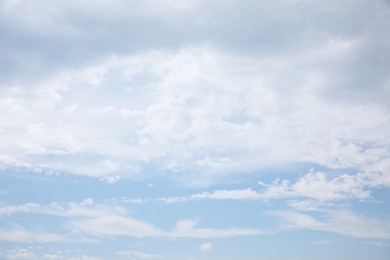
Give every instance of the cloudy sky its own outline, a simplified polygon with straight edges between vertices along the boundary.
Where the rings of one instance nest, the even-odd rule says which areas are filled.
[[[145,259],[196,260],[221,259],[390,259],[390,100],[390,2],[386,0],[276,0],[272,1],[252,0],[80,0],[56,1],[0,0],[0,259],[92,260],[101,259]]]

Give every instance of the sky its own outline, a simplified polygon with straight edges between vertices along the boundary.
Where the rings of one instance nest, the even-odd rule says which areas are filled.
[[[390,2],[386,0],[244,0],[66,0],[0,0],[0,259],[88,260],[107,259],[231,260],[240,259],[302,260],[317,259],[390,259],[390,33]]]

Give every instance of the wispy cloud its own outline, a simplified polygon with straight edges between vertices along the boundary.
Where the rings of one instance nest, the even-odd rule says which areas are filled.
[[[0,228],[0,240],[6,241],[28,243],[43,243],[58,242],[65,241],[65,237],[62,235],[60,235],[52,233],[43,232],[31,230],[27,230],[22,228],[4,229]]]
[[[162,230],[147,222],[132,218],[127,217],[125,208],[118,206],[113,206],[100,204],[96,204],[90,198],[77,203],[71,202],[66,204],[52,203],[47,206],[31,203],[18,206],[12,206],[0,208],[0,212],[5,216],[11,216],[18,213],[33,214],[50,215],[63,218],[67,226],[71,227],[73,231],[81,232],[82,234],[91,235],[98,238],[115,237],[119,236],[144,238],[145,237],[191,238],[216,238],[263,235],[269,233],[259,229],[247,228],[233,228],[219,229],[198,227],[198,220],[179,220],[173,230]],[[67,241],[91,242],[92,240],[87,238],[79,239],[75,239],[70,236],[62,237],[53,234],[28,232],[23,230],[15,229],[9,231],[3,230],[0,233],[2,240],[26,242],[32,241],[41,242],[53,242],[58,240]]]
[[[142,252],[134,251],[119,251],[115,253],[117,254],[115,255],[121,256],[119,257],[124,257],[132,259],[153,259],[159,259],[163,258],[162,256],[155,254],[146,253]]]
[[[364,200],[371,199],[371,195],[370,191],[374,188],[380,188],[388,185],[386,177],[381,172],[361,172],[354,174],[338,174],[330,179],[325,172],[312,170],[293,181],[285,179],[276,179],[270,183],[266,183],[258,181],[256,188],[248,188],[228,190],[215,190],[192,194],[188,196],[151,198],[142,198],[134,199],[122,198],[123,203],[144,203],[153,202],[174,203],[208,199],[209,200],[255,200],[284,199],[288,198],[295,199],[300,199],[304,198],[314,200],[323,203],[340,200],[356,199],[360,199]],[[296,206],[303,205],[301,200]]]
[[[361,215],[349,210],[332,209],[328,210],[318,211],[314,214],[303,213],[296,211],[289,210],[283,211],[274,211],[269,213],[272,215],[278,217],[283,220],[284,224],[282,226],[283,229],[307,229],[324,231],[346,235],[361,238],[367,238],[390,239],[390,227],[387,221]],[[318,214],[318,217],[314,216]]]

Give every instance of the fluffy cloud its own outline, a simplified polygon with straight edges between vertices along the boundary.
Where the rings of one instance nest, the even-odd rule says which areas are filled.
[[[0,170],[4,174],[4,203],[0,208],[0,218],[6,220],[0,228],[0,240],[23,243],[82,242],[107,238],[154,238],[170,240],[209,239],[266,234],[256,226],[247,228],[223,227],[205,227],[196,220],[173,219],[171,228],[157,221],[137,219],[133,209],[141,216],[150,205],[131,205],[131,211],[123,203],[150,203],[159,208],[174,207],[179,211],[187,205],[162,204],[180,202],[214,204],[234,203],[244,205],[238,200],[250,200],[264,207],[275,202],[271,215],[283,223],[280,230],[305,229],[326,231],[355,237],[389,239],[388,219],[378,217],[383,211],[372,212],[373,217],[347,209],[361,206],[382,196],[382,190],[390,188],[390,85],[389,70],[390,37],[386,29],[390,23],[389,2],[384,0],[341,0],[331,4],[324,1],[277,0],[273,1],[205,0],[184,1],[86,0],[50,1],[2,0],[0,6]],[[90,198],[80,202],[43,204],[33,199],[43,199],[43,195],[27,192],[37,187],[13,184],[33,175],[43,174],[61,186],[61,180],[77,180],[78,190],[72,197],[80,195],[101,197],[103,190],[117,197],[136,195],[141,198],[114,200],[118,204],[100,203]],[[8,258],[69,259],[71,255],[16,249]],[[117,182],[156,183],[155,189],[124,191],[124,186]],[[86,176],[112,185],[82,191],[86,178],[78,176]],[[128,258],[154,258],[152,254],[126,250]],[[31,203],[7,206],[6,200],[23,202],[26,195]],[[54,192],[52,200],[63,200],[65,192]],[[262,180],[257,187],[245,183],[248,179]],[[80,251],[80,259],[94,259]],[[67,234],[53,235],[53,228]],[[34,216],[24,222],[25,215]],[[288,208],[276,208],[282,204]]]
[[[370,183],[360,174],[350,175],[342,174],[329,180],[324,172],[315,172],[312,171],[299,178],[295,183],[291,183],[287,180],[281,180],[277,179],[271,184],[261,184],[267,187],[266,192],[258,196],[263,198],[304,197],[310,198],[323,201],[329,200],[346,199],[353,198],[366,199],[370,197],[370,193],[366,190],[364,190]]]
[[[374,168],[389,155],[389,108],[387,102],[389,95],[386,55],[390,38],[378,30],[389,21],[386,1],[376,1],[371,6],[362,1],[339,0],[338,8],[305,1],[274,1],[270,3],[231,1],[227,4],[219,1],[194,1],[185,4],[174,1],[158,4],[154,1],[119,1],[114,4],[100,0],[92,6],[86,2],[36,1],[32,4],[8,0],[2,1],[0,10],[1,32],[4,40],[0,54],[7,66],[2,69],[0,103],[1,137],[0,162],[1,168],[16,167],[91,176],[112,183],[120,180],[152,177],[143,170],[154,166],[157,172],[172,172],[175,179],[191,185],[209,185],[237,172],[247,172],[292,162],[314,163],[333,168]],[[359,26],[364,17],[364,26]]]
[[[7,79],[16,77],[16,72],[24,70],[24,76],[41,75],[45,72],[68,66],[79,66],[90,60],[95,60],[114,53],[121,54],[133,53],[152,48],[175,49],[190,45],[206,43],[216,46],[224,50],[250,56],[286,54],[294,53],[298,49],[305,49],[309,46],[321,44],[332,36],[339,36],[332,44],[334,55],[328,52],[324,59],[341,59],[340,64],[329,71],[336,76],[333,83],[344,84],[347,78],[342,75],[357,72],[367,81],[385,73],[385,68],[379,69],[384,63],[380,50],[386,48],[389,39],[379,28],[388,22],[386,1],[377,1],[373,4],[368,4],[364,1],[355,1],[347,0],[339,1],[337,6],[325,6],[320,2],[278,0],[270,3],[255,1],[231,1],[227,3],[219,0],[209,1],[200,0],[183,3],[179,1],[172,1],[161,3],[154,1],[117,1],[113,3],[106,1],[98,1],[92,6],[90,2],[70,1],[54,1],[49,4],[41,0],[28,5],[23,1],[6,0],[1,2],[1,32],[4,36],[2,58],[8,62],[0,78]],[[353,60],[344,60],[350,57],[342,51],[359,48],[362,55]],[[365,61],[378,68],[374,75],[364,71]],[[348,85],[360,84],[353,79]],[[361,26],[363,20],[365,27]]]
[[[16,167],[91,176],[113,183],[122,178],[150,178],[143,169],[155,164],[159,173],[173,172],[176,179],[191,185],[207,185],[235,172],[249,171],[292,162],[311,162],[333,168],[354,168],[384,171],[389,166],[379,168],[389,155],[387,130],[390,123],[387,108],[379,104],[359,104],[331,103],[317,94],[322,87],[308,77],[308,82],[298,83],[288,90],[275,81],[281,72],[290,73],[291,68],[310,66],[311,61],[298,61],[293,57],[291,64],[259,59],[255,60],[228,55],[206,47],[184,49],[177,52],[153,51],[132,56],[111,58],[98,67],[105,72],[103,79],[95,80],[91,87],[91,69],[62,74],[28,89],[24,86],[4,86],[5,90],[0,96],[2,127],[2,146],[0,159],[3,168]],[[267,67],[269,63],[275,63],[276,69]],[[371,143],[366,148],[362,143]],[[8,114],[14,114],[10,120]]]

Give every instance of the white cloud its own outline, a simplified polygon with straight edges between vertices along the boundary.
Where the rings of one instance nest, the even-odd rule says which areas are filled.
[[[4,229],[0,228],[0,240],[14,242],[40,243],[60,242],[65,240],[65,237],[61,235],[51,233],[39,232],[40,231],[26,230],[21,228],[13,229]]]
[[[186,196],[176,197],[167,197],[143,199],[124,199],[123,203],[137,203],[158,202],[171,203],[186,202],[205,199],[216,200],[257,200],[280,199],[290,198],[299,200],[291,200],[290,203],[294,208],[305,210],[322,205],[331,205],[332,201],[353,199],[366,200],[372,199],[371,193],[371,189],[385,187],[389,185],[387,176],[380,172],[359,172],[355,174],[333,174],[334,176],[329,178],[327,173],[319,171],[312,170],[293,181],[285,179],[282,180],[278,178],[268,184],[261,181],[257,182],[263,191],[249,188],[230,190],[221,190],[207,191]],[[305,197],[307,200],[300,200]]]
[[[80,260],[99,260],[100,258],[95,257],[86,255],[70,256],[69,253],[79,253],[77,249],[75,252],[69,250],[63,251],[58,251],[54,253],[45,253],[45,247],[37,247],[31,246],[24,248],[18,246],[14,249],[9,250],[5,251],[2,255],[8,260],[19,260],[23,259],[36,260],[44,259],[45,260],[61,260],[65,259]]]
[[[319,215],[315,218],[314,214],[311,215],[289,210],[285,211],[278,211],[270,212],[271,215],[278,217],[283,220],[284,223],[281,228],[284,229],[306,229],[317,230],[341,234],[353,237],[364,238],[390,239],[390,227],[387,220],[381,220],[356,213],[349,210],[334,208],[327,210],[318,210],[315,214]]]
[[[388,1],[338,0],[336,4],[325,4],[320,1],[275,0],[271,1],[246,0],[140,1],[131,0],[61,1],[38,0],[34,1],[4,0],[0,2],[0,61],[0,172],[6,173],[5,177],[46,175],[45,180],[74,175],[88,176],[109,184],[140,179],[157,186],[153,189],[144,189],[141,194],[164,197],[124,199],[108,205],[89,198],[77,202],[44,204],[32,203],[0,207],[0,217],[12,223],[19,220],[25,227],[0,227],[0,238],[19,242],[48,242],[62,239],[68,242],[77,237],[98,239],[118,236],[204,239],[264,234],[256,228],[223,228],[203,227],[195,220],[179,220],[173,229],[162,229],[130,215],[126,208],[114,203],[187,202],[201,200],[261,200],[268,203],[274,199],[287,200],[288,211],[276,211],[275,215],[287,220],[284,228],[303,228],[340,233],[356,237],[388,238],[387,220],[379,220],[349,211],[335,209],[354,207],[349,203],[376,199],[377,189],[390,189],[390,128],[389,47],[390,37],[385,28],[390,24]],[[64,225],[56,228],[71,230],[64,238],[43,230],[50,222],[35,226],[33,222],[43,222],[38,214],[63,221]],[[301,169],[308,165],[321,171],[304,172],[297,178],[285,175],[268,184],[262,180],[278,172],[291,171],[290,165]],[[42,253],[15,250],[15,256],[42,259]],[[261,179],[260,186],[243,188],[244,181],[255,178]],[[182,186],[202,187],[186,196]],[[122,184],[108,187],[120,198]],[[26,197],[8,194],[3,197],[21,200]],[[133,258],[148,257],[143,253],[133,251]],[[166,183],[181,195],[169,194]],[[236,184],[239,188],[227,188],[220,184]],[[47,254],[46,258],[56,258],[55,254]],[[101,191],[92,188],[87,194]],[[131,208],[144,208],[138,204]]]
[[[229,228],[224,229],[204,228],[197,228],[198,220],[182,220],[178,221],[174,229],[166,231],[157,228],[146,222],[125,217],[112,215],[112,216],[97,217],[78,221],[74,221],[71,223],[72,227],[84,233],[96,236],[103,237],[127,236],[130,237],[157,237],[180,238],[221,238],[243,236],[254,236],[267,234],[265,232],[259,229]]]
[[[44,254],[42,257],[42,259],[47,260],[60,260],[65,259],[65,257],[61,255],[55,254]]]
[[[10,250],[6,251],[4,255],[5,255],[6,259],[15,260],[21,259],[38,260],[42,259],[47,260],[61,260],[65,259],[74,260],[97,260],[101,259],[93,256],[84,255],[74,256],[68,256],[69,252],[44,253],[43,247],[34,247],[30,246],[26,248],[20,248],[18,247],[15,249]]]
[[[326,245],[332,243],[328,240],[320,240],[313,243],[315,245]]]
[[[360,174],[350,175],[346,174],[342,174],[329,180],[324,172],[317,172],[311,171],[298,179],[295,183],[291,183],[287,180],[282,180],[276,179],[272,184],[266,185],[267,189],[260,197],[266,198],[301,197],[306,197],[322,201],[353,198],[366,199],[370,197],[370,193],[366,190],[363,189],[370,184]]]
[[[119,216],[112,215],[110,216],[99,217],[77,221],[73,221],[72,224],[73,227],[85,233],[103,237],[112,236],[119,236],[142,237],[154,237],[164,235],[161,231],[149,224],[145,222]]]
[[[159,255],[146,253],[142,252],[132,251],[119,251],[115,254],[122,257],[124,257],[136,260],[139,259],[139,260],[146,259],[144,260],[153,259],[159,259],[163,258],[163,257]]]
[[[213,248],[213,244],[211,243],[204,243],[200,245],[199,248],[200,251],[205,252],[209,251]]]
[[[9,250],[6,254],[7,259],[13,260],[22,259],[38,259],[36,254],[30,250],[25,248],[21,248],[19,249]]]
[[[114,214],[119,215],[124,215],[126,211],[123,207],[118,206],[114,206],[95,203],[92,198],[88,198],[78,203],[74,202],[63,203],[53,202],[47,205],[43,205],[35,203],[30,203],[19,205],[14,205],[10,206],[0,207],[0,216],[11,216],[16,213],[37,214],[43,214],[56,216],[63,217],[100,217]]]
[[[175,229],[171,232],[170,236],[174,237],[195,238],[221,238],[241,236],[250,236],[263,235],[267,233],[263,231],[258,229],[252,229],[230,228],[224,229],[202,228],[197,228],[198,220],[181,220],[177,222]]]
[[[99,71],[104,71],[104,79],[98,88],[89,88],[87,79],[96,66],[77,71],[64,72],[31,86],[6,86],[0,97],[0,103],[12,100],[13,106],[5,105],[0,115],[2,133],[0,155],[6,166],[37,168],[96,177],[111,183],[121,178],[142,178],[153,177],[152,173],[143,173],[143,166],[154,165],[162,172],[171,174],[185,185],[208,185],[236,172],[245,172],[290,162],[311,162],[334,168],[357,168],[362,170],[383,171],[383,165],[390,152],[387,147],[390,143],[387,135],[390,119],[387,107],[380,104],[348,104],[329,101],[321,95],[323,77],[316,72],[307,71],[314,61],[304,53],[291,57],[279,57],[252,59],[225,53],[209,47],[188,47],[174,52],[162,51],[152,51],[110,58],[98,65]],[[280,74],[291,75],[291,69],[298,71],[301,67],[303,75],[293,76],[298,79],[288,90],[278,79]],[[317,52],[328,52],[334,45],[318,47]],[[34,106],[26,106],[34,99]],[[14,114],[10,120],[8,114]]]
[[[261,192],[250,188],[234,190],[218,190],[211,192],[205,192],[192,195],[188,197],[166,198],[161,200],[167,202],[177,202],[201,199],[221,199],[244,200],[275,199],[282,198],[297,198],[304,197],[325,202],[328,201],[344,199],[367,199],[371,198],[369,188],[376,187],[380,187],[387,184],[386,178],[380,173],[367,173],[363,172],[355,174],[340,174],[328,179],[326,172],[316,172],[312,169],[311,171],[294,181],[275,179],[272,183],[268,184],[259,181],[260,186],[265,187],[265,191]],[[378,178],[382,179],[379,183],[375,182]]]
[[[80,202],[80,206],[89,206],[94,204],[94,200],[92,198],[89,198],[85,199]]]
[[[386,244],[381,242],[372,241],[368,241],[364,243],[372,246],[381,248],[390,247],[390,244]]]
[[[120,180],[120,176],[118,175],[114,175],[116,176],[106,176],[99,179],[100,181],[104,181],[110,184],[113,184],[119,181]]]
[[[65,222],[72,229],[71,233],[64,237],[48,233],[42,233],[23,230],[19,229],[11,230],[0,230],[0,239],[15,241],[53,242],[58,240],[67,241],[90,242],[97,242],[79,235],[78,234],[92,235],[100,238],[121,236],[134,237],[157,237],[180,238],[218,238],[242,236],[251,236],[262,235],[267,233],[261,230],[249,228],[230,228],[220,229],[197,227],[198,220],[179,220],[173,230],[162,230],[147,222],[140,220],[127,217],[125,207],[100,204],[89,198],[77,203],[73,202],[65,203],[58,203],[54,202],[46,206],[38,204],[30,203],[18,206],[10,206],[0,208],[0,214],[6,217],[11,217],[16,213],[49,215],[64,218]]]
[[[82,256],[74,256],[69,258],[69,260],[100,260],[100,258],[92,256],[84,255],[80,255]]]

